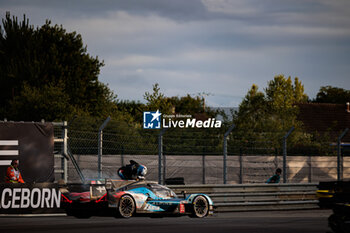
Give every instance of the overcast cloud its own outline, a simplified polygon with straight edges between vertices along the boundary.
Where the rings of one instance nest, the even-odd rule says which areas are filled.
[[[81,34],[90,54],[104,60],[105,64],[101,71],[100,80],[105,83],[117,94],[119,99],[142,100],[145,91],[150,91],[154,83],[159,83],[162,91],[168,96],[202,93],[210,93],[206,100],[210,106],[237,107],[253,83],[263,89],[269,80],[278,74],[300,78],[310,98],[314,98],[321,86],[330,85],[350,89],[350,1],[346,0],[329,1],[325,0],[204,0],[145,0],[95,1],[91,0],[79,1],[18,0],[8,1],[0,0],[1,17],[4,18],[6,11],[21,18],[26,14],[32,24],[40,26],[49,18],[54,24],[62,25],[69,31],[76,31]]]

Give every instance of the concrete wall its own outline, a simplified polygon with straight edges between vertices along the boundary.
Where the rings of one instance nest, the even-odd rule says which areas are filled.
[[[287,174],[289,183],[303,183],[336,180],[337,176],[337,157],[315,156],[310,157],[304,156],[289,156],[287,160]],[[201,184],[203,181],[203,156],[197,156],[189,155],[187,156],[166,156],[166,177],[185,177],[185,184]],[[274,172],[277,167],[282,168],[282,156],[242,156],[243,170],[243,183],[264,183]],[[223,183],[223,156],[205,156],[205,183],[210,184],[219,184]],[[148,169],[147,179],[158,181],[158,155],[123,155],[124,164],[128,163],[130,159],[135,160],[142,164],[146,165]],[[82,171],[86,178],[91,179],[97,178],[97,155],[76,155],[75,157]],[[117,169],[122,166],[122,157],[119,155],[103,155],[102,162],[102,177],[118,178],[117,173]],[[240,167],[239,156],[228,156],[227,167],[227,183],[235,184],[239,183],[240,177]],[[68,178],[69,182],[77,182],[80,180],[70,160]],[[344,157],[344,179],[350,179],[350,157]]]

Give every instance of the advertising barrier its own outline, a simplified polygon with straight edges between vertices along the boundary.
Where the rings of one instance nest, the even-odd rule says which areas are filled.
[[[28,183],[54,182],[54,157],[53,153],[54,143],[54,132],[52,123],[17,122],[0,122],[0,183],[5,181],[6,170],[10,165],[11,161],[15,159],[19,160],[19,169],[25,182]]]
[[[64,211],[60,209],[61,193],[57,184],[49,183],[39,183],[37,184],[0,184],[0,214],[36,214],[59,213],[63,213]]]

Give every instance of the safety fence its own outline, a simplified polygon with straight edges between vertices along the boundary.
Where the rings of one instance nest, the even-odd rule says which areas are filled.
[[[281,182],[289,183],[294,182],[317,182],[321,180],[329,180],[349,178],[349,150],[341,141],[341,137],[346,131],[331,134],[327,132],[304,133],[292,128],[282,132],[248,132],[236,131],[233,125],[227,125],[220,129],[190,129],[144,130],[141,126],[129,125],[125,122],[115,121],[108,118],[103,121],[85,122],[81,120],[75,120],[69,123],[55,123],[55,152],[56,180],[62,179],[68,182],[76,182],[82,179],[110,178],[117,178],[117,168],[127,164],[132,159],[148,167],[147,179],[156,180],[160,183],[165,183],[166,178],[185,177],[185,184],[211,184],[218,183],[229,184],[264,183],[274,172],[277,167],[282,168]]]
[[[222,155],[210,155],[202,156],[184,155],[178,156],[174,155],[172,156],[166,156],[166,167],[163,171],[165,178],[183,177],[186,184],[218,184],[223,183],[223,160]],[[238,156],[230,155],[227,159],[227,178],[228,184],[263,183],[273,174],[277,166],[282,164],[283,156],[265,156]],[[337,179],[337,158],[328,156],[290,156],[287,163],[288,171],[287,179],[289,183],[306,183],[324,181],[331,181]],[[102,177],[118,178],[117,173],[117,169],[127,162],[132,159],[135,160],[148,167],[148,173],[146,177],[149,180],[158,181],[158,155],[103,155],[102,160]],[[74,155],[75,158],[86,180],[98,178],[97,165],[97,155]],[[80,182],[80,178],[73,165],[69,162],[68,171],[69,182]],[[344,157],[344,179],[350,179],[350,157]]]

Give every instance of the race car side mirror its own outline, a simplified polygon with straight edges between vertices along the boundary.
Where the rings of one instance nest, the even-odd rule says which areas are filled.
[[[182,191],[181,194],[182,194],[184,199],[186,199],[186,194],[187,192],[186,191]]]

